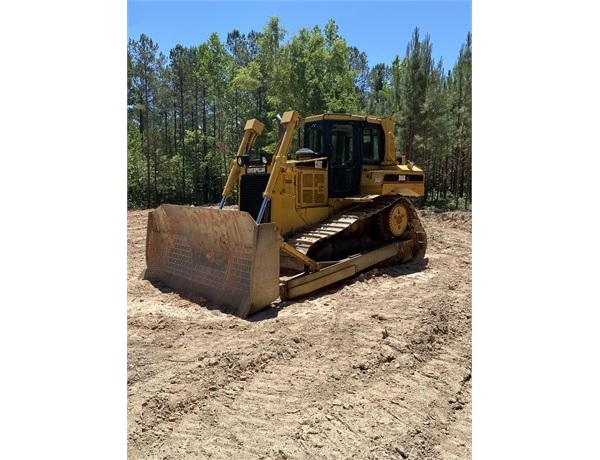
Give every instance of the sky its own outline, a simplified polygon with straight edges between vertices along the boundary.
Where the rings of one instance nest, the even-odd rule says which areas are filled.
[[[432,53],[436,63],[442,58],[445,70],[451,69],[456,61],[461,47],[465,43],[468,32],[472,32],[472,5],[470,0],[414,1],[391,0],[383,1],[349,0],[258,0],[236,1],[192,0],[180,1],[127,0],[127,31],[128,39],[138,40],[143,33],[157,43],[160,51],[167,56],[174,45],[196,46],[206,41],[214,31],[224,44],[228,33],[236,29],[244,35],[252,31],[262,32],[270,17],[277,16],[281,27],[286,30],[285,42],[304,28],[311,29],[317,26],[323,31],[326,24],[332,18],[337,25],[339,35],[344,38],[349,46],[354,46],[367,55],[368,63],[371,67],[379,63],[390,65],[396,56],[404,57],[414,30],[418,28],[421,41],[428,34],[433,47]]]

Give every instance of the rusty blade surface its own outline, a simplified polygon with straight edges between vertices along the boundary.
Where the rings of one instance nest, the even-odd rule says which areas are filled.
[[[243,318],[267,306],[279,296],[279,234],[276,224],[271,223],[257,225],[248,213],[231,210],[163,204],[149,213],[146,244],[146,268],[143,278],[158,281],[185,295],[200,296],[220,306],[221,310]]]

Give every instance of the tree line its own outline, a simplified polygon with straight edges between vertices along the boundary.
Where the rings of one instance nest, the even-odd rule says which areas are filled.
[[[469,31],[452,68],[448,71],[432,57],[432,44],[429,35],[422,36],[416,27],[402,59],[397,55],[391,64],[379,63],[370,68],[365,52],[347,45],[333,19],[323,28],[302,29],[285,42],[286,31],[280,26],[278,17],[271,17],[262,31],[243,34],[236,29],[229,33],[224,44],[214,32],[205,43],[192,47],[175,46],[166,57],[151,38],[143,34],[137,40],[129,39],[127,58],[127,164],[128,208],[152,208],[164,203],[203,205],[219,202],[229,169],[229,162],[237,151],[246,119],[256,118],[265,123],[265,130],[258,139],[256,148],[272,152],[278,140],[277,114],[296,109],[303,116],[331,112],[395,117],[397,151],[425,170],[426,192],[419,205],[447,208],[471,208],[471,35]]]

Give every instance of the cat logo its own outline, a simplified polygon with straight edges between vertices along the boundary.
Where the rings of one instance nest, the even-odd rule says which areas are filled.
[[[247,167],[246,171],[248,174],[265,173],[266,173],[266,166],[250,166],[248,167]]]

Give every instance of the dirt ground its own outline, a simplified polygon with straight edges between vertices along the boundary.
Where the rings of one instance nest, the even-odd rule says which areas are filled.
[[[472,256],[471,247],[471,212],[418,211],[429,238],[425,264],[411,264],[370,271],[306,297],[278,303],[246,319],[226,315],[213,306],[194,303],[171,292],[163,292],[139,277],[145,266],[144,255],[147,211],[128,211],[128,297],[127,452],[130,459],[369,459],[470,459],[472,454],[471,353]]]

